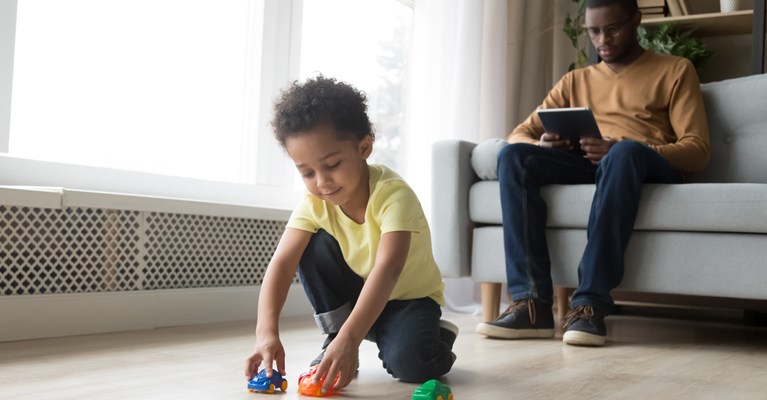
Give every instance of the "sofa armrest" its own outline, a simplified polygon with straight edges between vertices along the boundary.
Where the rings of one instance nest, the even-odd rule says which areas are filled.
[[[470,256],[471,232],[473,225],[469,218],[469,190],[472,184],[479,180],[471,165],[471,154],[477,143],[455,140],[446,140],[434,143],[432,147],[432,168],[431,225],[433,253],[443,276],[448,277],[456,277],[469,276],[471,272]]]

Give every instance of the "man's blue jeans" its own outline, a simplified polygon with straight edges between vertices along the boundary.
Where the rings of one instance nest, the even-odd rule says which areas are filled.
[[[448,373],[456,359],[448,345],[440,341],[440,328],[441,308],[431,297],[408,300],[389,300],[365,338],[376,343],[379,350],[378,357],[382,360],[384,368],[394,377],[406,382],[421,383],[430,379],[436,379]],[[336,239],[324,230],[319,230],[312,237],[300,261],[298,270],[301,282],[315,311],[315,318],[323,333],[337,333],[350,314],[361,292],[364,282],[362,278],[354,273],[345,261]]]
[[[596,188],[588,221],[586,246],[578,267],[579,285],[574,292],[571,302],[572,307],[591,305],[606,315],[612,311],[614,304],[609,292],[622,281],[624,269],[624,255],[635,221],[643,183],[682,183],[682,176],[656,151],[641,143],[625,140],[616,143],[596,166],[578,153],[545,148],[530,144],[511,144],[503,148],[498,154],[498,174],[500,186],[508,289],[514,301],[532,298],[551,303],[554,296],[550,270],[550,261],[546,236],[547,207],[540,194],[540,187],[551,184],[579,184],[596,183]]]

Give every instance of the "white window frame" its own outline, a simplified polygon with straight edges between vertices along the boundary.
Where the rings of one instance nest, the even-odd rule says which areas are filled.
[[[0,2],[0,153],[7,153],[9,146],[10,112],[13,71],[16,20],[17,0],[5,0]]]
[[[294,168],[274,138],[269,124],[274,97],[285,84],[297,79],[300,53],[301,21],[302,0],[251,0],[251,16],[262,6],[264,10],[264,23],[261,29],[249,23],[249,42],[253,44],[248,55],[250,61],[260,52],[262,62],[255,68],[250,68],[246,79],[247,87],[245,105],[259,106],[258,119],[246,114],[242,129],[255,134],[243,136],[242,151],[258,156],[243,158],[254,161],[249,165],[243,165],[243,176],[256,184],[247,185],[86,166],[25,159],[8,155],[10,139],[10,121],[17,0],[2,0],[0,4],[0,154],[0,174],[0,185],[29,186],[51,186],[93,191],[113,192],[250,205],[281,209],[291,209],[302,193],[293,186]]]

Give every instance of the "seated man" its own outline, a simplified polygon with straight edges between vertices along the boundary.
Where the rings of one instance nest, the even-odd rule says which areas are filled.
[[[681,183],[686,175],[704,169],[709,159],[708,129],[698,78],[693,66],[687,59],[645,51],[639,44],[636,32],[642,18],[635,0],[588,0],[585,16],[586,31],[602,60],[599,64],[569,72],[560,80],[543,101],[539,108],[591,107],[604,138],[582,137],[579,142],[582,151],[573,151],[574,144],[544,130],[535,111],[510,133],[508,140],[511,144],[502,149],[498,157],[498,174],[500,183],[508,289],[512,296],[512,304],[496,321],[478,324],[476,332],[490,337],[511,339],[553,337],[554,329],[552,310],[553,288],[545,233],[546,221],[546,206],[540,194],[541,185],[596,183],[587,229],[588,240],[578,267],[579,283],[571,299],[571,308],[564,322],[564,342],[573,345],[604,345],[606,333],[604,318],[615,306],[609,292],[622,281],[624,266],[624,253],[633,229],[643,183]]]

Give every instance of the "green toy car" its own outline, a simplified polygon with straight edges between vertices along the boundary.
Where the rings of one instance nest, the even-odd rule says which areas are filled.
[[[453,400],[453,395],[449,387],[438,380],[431,379],[415,389],[411,400]]]

